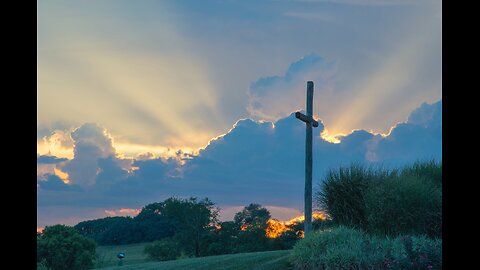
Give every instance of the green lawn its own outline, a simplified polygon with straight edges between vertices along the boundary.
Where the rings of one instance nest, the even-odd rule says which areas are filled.
[[[173,261],[158,262],[154,261],[148,261],[143,253],[144,244],[132,244],[134,245],[111,246],[100,246],[96,248],[99,255],[99,259],[97,263],[97,269],[119,269],[132,270],[136,269],[155,270],[242,270],[246,269],[255,270],[286,270],[291,269],[288,259],[291,250],[287,250],[245,253],[195,258],[181,259]],[[123,258],[123,266],[118,266],[118,260],[115,255],[119,252],[126,252],[125,260]]]
[[[114,266],[118,266],[118,260],[116,256],[118,252],[125,252],[125,257],[123,260],[123,265],[125,266],[133,264],[145,263],[147,258],[143,252],[146,243],[139,244],[122,245],[114,246],[96,246],[97,256],[96,268],[100,268]]]

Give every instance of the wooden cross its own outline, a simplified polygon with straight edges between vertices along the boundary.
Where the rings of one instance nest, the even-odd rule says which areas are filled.
[[[318,127],[318,123],[313,117],[313,95],[314,85],[313,81],[308,81],[307,84],[306,112],[306,116],[300,112],[296,112],[295,117],[306,123],[306,148],[305,171],[305,194],[304,196],[305,206],[304,233],[305,236],[312,231],[312,127]]]

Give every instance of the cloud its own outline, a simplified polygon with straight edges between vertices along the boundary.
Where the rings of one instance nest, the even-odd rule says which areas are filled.
[[[46,135],[41,137],[42,138],[37,138],[37,153],[43,153],[43,155],[53,155],[58,157],[67,158],[73,158],[73,141],[70,135],[73,129],[55,129]]]
[[[112,145],[112,139],[103,128],[93,123],[86,123],[81,126],[72,132],[71,136],[74,142],[74,158],[65,164],[62,169],[69,174],[73,183],[88,186],[95,184],[95,179],[99,171],[98,163],[99,159],[106,158],[110,156],[115,156],[115,150]]]
[[[37,164],[55,164],[63,162],[69,159],[65,158],[58,158],[55,156],[42,155],[38,157],[37,158]]]
[[[57,206],[77,208],[94,207],[106,215],[118,212],[105,212],[105,209],[136,209],[154,201],[160,201],[172,196],[183,197],[208,197],[224,209],[222,217],[226,219],[236,213],[239,207],[254,202],[269,206],[279,219],[287,219],[303,209],[305,134],[305,125],[292,114],[273,122],[245,119],[237,121],[229,132],[210,141],[208,145],[197,154],[177,153],[178,157],[158,158],[148,154],[142,155],[137,159],[126,159],[117,157],[110,137],[104,129],[92,124],[83,125],[75,131],[75,158],[64,162],[63,170],[68,173],[71,183],[65,184],[58,176],[46,174],[39,180],[38,203],[41,208]],[[340,143],[335,144],[324,140],[320,135],[325,129],[323,122],[319,118],[319,127],[313,129],[313,177],[314,185],[322,179],[326,170],[354,162],[399,166],[422,159],[442,159],[441,100],[433,104],[424,103],[410,114],[406,121],[398,124],[385,136],[359,129],[347,135],[339,137]],[[83,179],[72,177],[91,177],[89,184]],[[90,173],[79,174],[80,170],[89,170]],[[57,164],[39,164],[43,166],[57,166]],[[57,157],[49,157],[50,161]],[[74,190],[78,192],[64,192]]]
[[[128,216],[133,217],[139,214],[141,210],[142,209],[134,209],[126,208],[123,208],[119,209],[105,210],[105,214],[108,216]]]
[[[37,179],[37,183],[39,188],[43,190],[52,191],[81,191],[81,189],[79,186],[75,185],[66,184],[60,177],[56,175],[48,174],[49,175],[45,175],[46,179],[46,180]]]
[[[257,119],[270,121],[279,119],[293,111],[299,110],[305,107],[306,81],[315,81],[315,92],[327,91],[331,91],[333,86],[332,83],[332,78],[335,73],[335,64],[332,62],[328,62],[323,58],[316,54],[311,53],[305,56],[301,59],[291,64],[283,76],[271,76],[261,78],[251,84],[248,93],[249,101],[247,109],[251,116]]]
[[[421,106],[413,111],[408,118],[407,123],[416,125],[420,125],[425,127],[431,124],[437,125],[442,123],[442,112],[441,114],[442,106],[442,102],[440,101],[431,105],[427,103],[422,103]]]
[[[390,160],[394,163],[404,164],[406,161],[410,161],[416,159],[441,159],[442,155],[442,102],[441,100],[433,104],[424,103],[418,108],[411,113],[406,122],[397,124],[390,132],[388,136],[378,142],[374,148],[379,160]]]

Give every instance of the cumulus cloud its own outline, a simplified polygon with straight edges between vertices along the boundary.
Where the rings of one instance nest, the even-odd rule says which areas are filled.
[[[411,113],[406,122],[397,124],[391,131],[389,135],[383,139],[379,141],[375,147],[379,159],[384,160],[389,160],[395,163],[403,164],[408,161],[415,159],[441,159],[442,155],[442,102],[441,100],[433,104],[424,103],[418,108]]]
[[[64,165],[62,169],[70,175],[70,178],[74,183],[86,186],[90,186],[95,183],[95,179],[99,172],[99,168],[98,163],[99,159],[106,158],[110,156],[115,156],[115,150],[113,147],[111,137],[106,133],[105,129],[93,123],[86,123],[81,126],[72,132],[71,136],[74,142],[74,158]]]
[[[264,77],[252,83],[247,93],[249,99],[247,109],[251,116],[257,119],[273,121],[285,116],[294,111],[304,108],[305,104],[306,81],[315,81],[315,92],[327,92],[332,91],[333,87],[332,79],[335,72],[335,63],[328,61],[316,54],[311,53],[305,56],[301,59],[291,64],[283,76],[274,76]]]
[[[39,203],[41,210],[48,206],[92,207],[102,208],[104,214],[121,214],[115,211],[106,213],[104,209],[136,209],[154,201],[160,201],[172,196],[185,197],[193,196],[208,197],[221,206],[225,212],[222,216],[226,219],[234,214],[239,207],[254,202],[266,205],[282,219],[287,219],[292,215],[303,209],[305,125],[292,114],[273,122],[244,119],[237,121],[229,132],[214,139],[196,155],[179,153],[177,158],[155,158],[148,154],[140,156],[136,159],[123,159],[116,156],[111,139],[104,129],[92,124],[82,125],[72,137],[75,141],[75,158],[64,162],[63,170],[68,173],[72,183],[66,184],[60,177],[46,173],[39,181]],[[394,126],[388,135],[384,136],[363,130],[357,130],[340,138],[342,142],[335,144],[324,140],[320,135],[325,128],[323,123],[319,118],[319,127],[313,129],[313,184],[320,182],[327,169],[349,164],[350,162],[378,163],[388,166],[397,166],[423,159],[442,159],[441,100],[433,104],[425,103],[411,113],[407,120]],[[57,161],[56,157],[51,156],[40,161]],[[59,164],[39,164],[43,166],[56,166]],[[74,190],[78,192],[66,192]]]

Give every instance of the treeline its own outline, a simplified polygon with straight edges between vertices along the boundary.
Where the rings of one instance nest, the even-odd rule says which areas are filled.
[[[80,234],[94,240],[98,245],[117,245],[148,242],[154,242],[147,246],[147,252],[154,259],[162,260],[175,258],[182,254],[188,256],[203,256],[245,252],[290,249],[302,235],[303,223],[295,223],[282,230],[278,237],[274,238],[267,237],[266,232],[271,215],[267,209],[258,204],[253,203],[247,206],[241,211],[235,214],[233,221],[219,222],[218,217],[219,210],[212,201],[206,198],[201,200],[192,197],[188,199],[170,198],[163,201],[146,205],[136,217],[111,217],[81,222],[74,227]],[[314,223],[315,227],[325,226],[325,222],[317,219]]]

